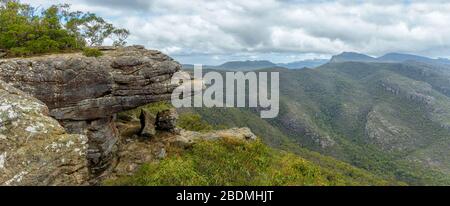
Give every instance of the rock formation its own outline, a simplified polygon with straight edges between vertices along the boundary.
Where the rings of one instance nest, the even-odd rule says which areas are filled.
[[[67,134],[63,127],[54,119],[48,116],[49,111],[45,104],[38,100],[11,86],[0,80],[0,185],[81,185],[86,184],[89,178],[86,157],[88,138],[83,135]]]
[[[178,115],[174,107],[171,109],[159,112],[157,115],[156,120],[156,127],[158,130],[167,131],[172,133],[176,133],[180,132],[178,131],[176,122],[178,118]]]
[[[179,149],[183,150],[192,147],[192,145],[199,141],[206,140],[211,141],[218,140],[222,138],[231,138],[249,141],[254,141],[258,138],[253,134],[249,128],[230,128],[232,129],[218,130],[203,133],[179,129],[178,134],[174,134],[168,131],[159,131],[159,134],[149,140],[142,141],[142,139],[136,138],[132,135],[128,137],[122,136],[122,142],[119,154],[120,161],[108,177],[108,179],[114,179],[118,177],[130,175],[134,174],[138,170],[140,165],[147,163],[158,161],[165,158],[167,150],[174,150]]]
[[[140,123],[141,127],[140,132],[140,136],[144,137],[145,138],[150,138],[154,137],[156,133],[155,124],[156,118],[154,115],[147,111],[142,109],[140,116]]]
[[[143,163],[164,159],[173,148],[183,149],[191,147],[198,140],[213,140],[228,137],[255,141],[256,137],[248,128],[237,128],[204,133],[182,130],[176,127],[178,115],[175,109],[166,109],[154,114],[140,109],[139,120],[135,117],[125,120],[121,118],[121,122],[116,121],[116,113],[127,111],[149,103],[169,100],[173,90],[177,85],[170,84],[171,76],[180,69],[180,65],[169,57],[157,51],[147,50],[139,46],[121,48],[107,47],[98,48],[104,52],[103,56],[96,58],[83,56],[79,53],[50,55],[40,57],[5,59],[0,60],[0,185],[79,185],[96,184],[104,177],[111,177],[131,174]]]
[[[26,58],[4,59],[0,61],[0,79],[27,93],[32,95],[48,106],[50,116],[56,119],[71,133],[85,135],[89,138],[87,156],[91,175],[98,176],[108,169],[114,161],[117,148],[118,132],[113,120],[116,113],[153,102],[170,99],[172,90],[178,85],[170,85],[171,76],[180,69],[180,65],[169,57],[158,51],[147,50],[140,46],[133,46],[118,49],[112,48],[106,49],[103,56],[97,58],[93,57],[85,57],[78,53],[70,54],[63,54]]]
[[[396,96],[399,96],[416,103],[426,108],[429,118],[433,121],[439,124],[443,128],[450,130],[450,124],[447,120],[450,116],[450,106],[442,102],[442,100],[449,102],[448,96],[442,95],[436,95],[431,84],[423,82],[410,80],[406,80],[402,81],[397,79],[387,77],[387,78],[380,81],[379,85],[386,91]]]
[[[257,137],[249,128],[243,127],[245,128],[234,128],[222,130],[217,130],[209,132],[204,133],[184,130],[180,130],[180,134],[169,140],[170,144],[174,146],[183,148],[187,148],[191,146],[196,142],[200,140],[210,140],[214,141],[223,138],[231,138],[249,141],[256,141]]]

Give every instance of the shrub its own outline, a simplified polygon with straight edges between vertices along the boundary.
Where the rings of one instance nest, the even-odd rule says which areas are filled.
[[[89,57],[99,57],[103,55],[103,54],[99,49],[93,48],[84,48],[83,51],[83,55]]]
[[[22,57],[26,56],[31,55],[31,51],[29,50],[25,47],[13,47],[15,48],[11,48],[10,52],[9,50],[9,55],[17,57]]]
[[[48,53],[71,51],[78,51],[85,47],[86,43],[90,45],[101,45],[106,38],[111,38],[115,39],[115,44],[124,45],[129,34],[129,30],[116,28],[102,18],[90,13],[85,13],[78,11],[72,12],[69,5],[65,4],[61,5],[53,5],[45,9],[36,9],[27,4],[20,3],[19,1],[0,1],[0,49],[7,51],[7,55],[11,57],[20,56],[24,56]],[[99,54],[96,51],[94,55]]]

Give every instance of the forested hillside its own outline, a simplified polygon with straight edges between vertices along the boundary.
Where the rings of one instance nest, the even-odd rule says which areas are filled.
[[[209,122],[216,125],[241,126],[248,126],[269,144],[279,148],[286,148],[294,152],[298,151],[298,146],[336,157],[353,165],[387,177],[394,177],[399,180],[418,185],[437,184],[450,184],[450,154],[448,149],[450,142],[450,68],[442,65],[409,61],[402,63],[343,62],[339,63],[330,63],[315,69],[296,70],[268,69],[263,71],[280,71],[281,106],[280,114],[276,119],[263,120],[259,118],[259,113],[250,109],[194,109]]]

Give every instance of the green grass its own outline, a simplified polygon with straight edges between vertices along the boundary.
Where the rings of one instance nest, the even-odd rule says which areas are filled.
[[[398,184],[398,182],[390,180],[386,181],[381,178],[333,158],[324,156],[293,144],[286,137],[278,136],[283,134],[268,123],[255,116],[249,110],[245,118],[240,119],[240,113],[231,113],[223,112],[228,121],[223,124],[210,125],[199,113],[184,109],[179,112],[178,127],[193,131],[205,132],[232,127],[238,127],[248,122],[265,127],[261,130],[257,130],[258,134],[264,134],[265,139],[250,143],[228,139],[212,142],[201,142],[195,145],[192,150],[184,151],[174,148],[175,154],[170,154],[168,158],[160,162],[150,162],[146,164],[135,174],[129,177],[123,177],[117,180],[109,180],[104,184],[111,185],[365,185]],[[119,114],[118,121],[125,122],[138,117],[142,109],[146,110],[153,114],[172,107],[168,102],[161,102],[147,105]],[[291,153],[276,149],[265,144],[273,141],[280,141],[273,146],[296,152]],[[214,112],[206,118],[212,120],[218,117]],[[209,110],[201,110],[206,112]]]
[[[350,173],[343,173],[323,168],[292,153],[285,152],[272,149],[260,141],[250,142],[228,138],[216,141],[203,141],[198,143],[190,150],[180,155],[173,155],[158,163],[151,163],[144,165],[135,175],[114,180],[109,180],[104,183],[107,185],[158,186],[156,185],[173,186],[181,185],[206,186],[212,186],[219,185],[230,186],[255,185],[259,186],[270,185],[278,186],[287,185],[319,185],[323,186],[336,185],[384,185],[389,184],[388,182],[371,176],[367,174],[363,174],[367,178],[360,179],[349,176]]]
[[[176,121],[179,123],[177,123],[179,127],[190,131],[205,132],[213,130],[213,127],[205,121],[202,118],[199,114],[192,113],[188,112],[189,113],[183,113],[179,115],[179,119]]]

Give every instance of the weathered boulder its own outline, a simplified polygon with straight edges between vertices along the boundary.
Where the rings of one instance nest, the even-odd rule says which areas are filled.
[[[88,146],[87,144],[88,140],[86,136],[77,134],[67,134],[63,127],[54,119],[48,116],[49,111],[45,104],[0,80],[0,185],[82,185],[87,183],[89,177],[88,172],[86,156]]]
[[[191,131],[185,130],[180,130],[180,134],[169,140],[170,145],[183,148],[188,148],[192,146],[196,141],[203,140],[217,140],[223,138],[231,138],[249,141],[256,141],[257,137],[248,127],[244,127],[242,128],[234,128],[222,130],[216,130],[209,132],[204,133],[200,132]]]
[[[40,57],[5,59],[0,60],[0,79],[27,93],[32,95],[43,102],[48,106],[50,115],[55,118],[71,133],[87,135],[89,139],[88,159],[90,164],[90,171],[93,176],[98,176],[108,169],[113,162],[114,154],[117,149],[118,133],[113,121],[116,113],[127,110],[149,103],[170,99],[172,90],[178,85],[169,84],[173,74],[182,67],[170,58],[158,51],[144,49],[141,45],[122,48],[109,48],[104,51],[104,55],[100,57],[86,57],[79,53],[50,55]]]
[[[173,108],[159,112],[158,113],[156,119],[156,128],[157,130],[166,131],[174,133],[178,133],[179,132],[177,128],[177,123],[178,116],[177,112],[175,108]]]
[[[146,138],[153,138],[156,133],[155,125],[155,121],[156,119],[154,115],[147,111],[143,109],[141,111],[140,117],[140,121],[141,127],[140,136]]]

